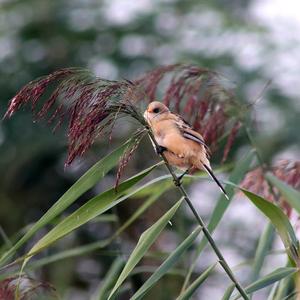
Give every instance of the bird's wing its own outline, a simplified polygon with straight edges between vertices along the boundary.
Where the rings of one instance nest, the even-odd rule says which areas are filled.
[[[191,127],[184,119],[177,115],[175,115],[176,117],[176,122],[177,126],[181,132],[184,137],[188,139],[192,140],[204,146],[206,150],[210,151],[209,150],[209,147],[206,145],[204,140],[202,136]]]

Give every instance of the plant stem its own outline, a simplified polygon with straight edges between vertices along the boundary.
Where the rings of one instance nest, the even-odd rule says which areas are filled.
[[[203,233],[213,249],[219,260],[219,262],[222,267],[236,287],[239,292],[244,299],[249,300],[249,298],[241,285],[235,277],[232,271],[215,242],[213,238],[201,217],[197,212],[190,199],[188,195],[167,160],[163,153],[161,155],[168,170],[172,176],[175,184],[178,189],[181,193],[192,212],[196,219],[199,224],[202,228]],[[150,138],[155,146],[159,146],[155,139],[153,134],[149,127],[147,127]]]

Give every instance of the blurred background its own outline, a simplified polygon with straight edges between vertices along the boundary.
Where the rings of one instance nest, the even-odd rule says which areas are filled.
[[[252,103],[261,98],[253,107],[253,112],[256,142],[266,162],[271,163],[280,159],[299,159],[300,75],[300,5],[298,0],[255,0],[239,1],[217,0],[208,1],[144,0],[135,1],[125,0],[53,0],[49,1],[33,0],[0,0],[0,116],[4,114],[8,102],[21,87],[31,80],[63,67],[88,67],[98,76],[109,79],[135,78],[159,65],[181,62],[195,64],[220,71],[235,84],[238,98]],[[54,135],[45,124],[32,122],[30,107],[26,108],[11,118],[0,123],[0,223],[2,236],[12,237],[23,227],[37,220],[87,168],[125,139],[122,134],[114,135],[111,144],[98,142],[85,156],[64,170],[64,163],[67,153],[65,131],[61,130]],[[45,266],[32,275],[51,283],[63,299],[89,299],[106,273],[113,256],[112,252],[96,253]],[[222,222],[222,233],[217,230],[215,237],[231,265],[235,266],[253,256],[260,230],[266,221],[246,199],[238,197]],[[103,222],[94,222],[81,228],[43,253],[42,256],[105,238],[111,233],[111,226]],[[219,190],[204,182],[191,185],[190,193],[201,215],[208,219]],[[229,283],[221,273],[208,280],[195,299],[219,299]],[[127,252],[136,242],[139,235],[147,226],[147,218],[157,218],[154,207],[152,212],[125,236]],[[116,175],[112,172],[92,191],[72,206],[72,211],[92,195],[113,185]],[[230,160],[238,160],[249,148],[241,133],[231,151]],[[149,165],[138,150],[125,175],[129,175]],[[160,250],[171,250],[179,240],[171,230],[160,242]],[[199,261],[198,272],[204,269],[213,259],[213,255],[208,249]],[[174,278],[165,282],[164,293],[173,289],[177,282]],[[285,262],[278,257],[268,262],[273,270],[275,264],[281,265]],[[242,279],[247,277],[247,267],[236,271]],[[149,144],[145,142],[146,151],[155,162],[155,157]],[[256,299],[264,299],[263,292],[258,295]],[[190,214],[186,213],[185,220],[189,221]],[[270,79],[272,83],[265,89]],[[166,295],[159,299],[169,299]],[[158,288],[158,294],[164,292]],[[159,203],[156,209],[164,204]]]

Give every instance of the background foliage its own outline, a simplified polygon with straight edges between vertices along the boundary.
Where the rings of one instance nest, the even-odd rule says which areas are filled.
[[[0,1],[0,78],[1,100],[0,114],[4,114],[9,99],[28,81],[63,67],[88,67],[97,75],[108,79],[135,78],[158,65],[180,62],[192,63],[220,71],[233,81],[239,101],[252,104],[260,95],[268,81],[273,80],[260,99],[252,108],[252,115],[256,121],[251,125],[255,130],[255,142],[267,164],[275,163],[281,158],[299,159],[299,69],[299,38],[296,33],[299,25],[287,3],[283,8],[278,0],[273,6],[266,1],[209,1],[137,1],[56,1]],[[121,144],[134,125],[129,122],[116,126],[111,143],[98,141],[83,159],[78,159],[70,167],[63,169],[66,156],[66,140],[62,129],[54,135],[44,123],[32,123],[30,110],[28,108],[14,116],[13,120],[0,123],[0,222],[3,238],[8,235],[13,243],[20,235],[19,231],[40,218],[45,212],[91,165]],[[109,247],[74,258],[66,259],[61,263],[48,264],[32,274],[37,278],[51,283],[65,299],[86,299],[94,294],[101,279],[106,280],[105,275],[119,266],[112,264],[122,245],[122,251],[127,257],[133,248],[142,232],[161,216],[174,202],[175,191],[163,195],[132,227]],[[252,259],[257,251],[256,244],[266,220],[257,213],[247,201],[240,196],[232,205],[222,221],[222,232],[216,230],[216,239],[232,266]],[[103,218],[95,219],[40,254],[41,259],[68,249],[105,240],[137,210],[134,198]],[[189,212],[182,208],[179,212],[178,222],[169,227],[153,248],[154,256],[161,256],[173,249],[187,236],[194,222]],[[191,185],[190,194],[199,212],[208,220],[214,206],[218,189],[198,180]],[[114,185],[116,169],[112,169],[91,191],[85,194],[50,225],[38,233],[35,239],[39,239],[55,224],[85,203],[89,199]],[[157,161],[150,144],[145,139],[126,170],[125,178],[135,174]],[[198,292],[198,297],[220,298],[229,284],[218,269]],[[175,275],[163,277],[160,285],[150,292],[150,297],[156,293],[164,299],[173,291],[181,289],[182,279],[174,269]],[[250,147],[245,133],[241,131],[230,153],[228,163],[240,161]],[[281,255],[266,259],[264,275],[285,264],[285,257]],[[201,272],[213,262],[212,252],[206,248],[197,264],[196,271]],[[251,263],[236,269],[238,277],[246,281],[251,272]],[[28,252],[33,244],[33,239],[23,249],[19,250],[18,255]],[[165,173],[162,169],[157,169],[149,176],[154,178]],[[150,257],[141,265],[156,265],[157,261]],[[214,155],[213,162],[220,163],[221,152]],[[139,285],[141,278],[137,275],[132,283]],[[282,249],[282,245],[275,239],[275,248]],[[265,299],[265,294],[258,294],[256,299]],[[181,264],[188,265],[187,256]]]

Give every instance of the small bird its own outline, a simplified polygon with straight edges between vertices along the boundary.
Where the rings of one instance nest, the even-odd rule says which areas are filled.
[[[229,199],[227,194],[221,184],[212,171],[209,160],[209,149],[201,135],[197,132],[180,116],[173,113],[162,102],[154,101],[149,104],[144,114],[145,119],[149,125],[156,141],[159,146],[155,147],[158,154],[163,154],[170,165],[174,166],[185,171],[182,175],[178,177],[179,182],[185,174],[189,173],[192,174],[198,170],[205,170],[216,183],[224,194],[227,199]]]

